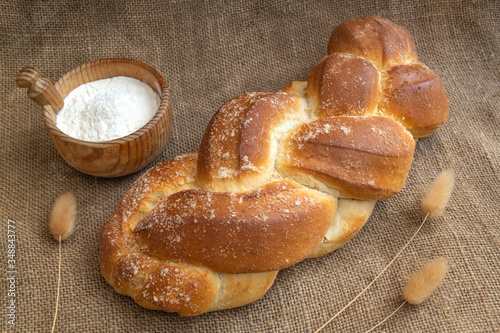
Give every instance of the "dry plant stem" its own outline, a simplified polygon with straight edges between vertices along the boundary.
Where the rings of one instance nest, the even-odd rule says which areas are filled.
[[[60,290],[61,270],[61,235],[59,235],[59,251],[58,270],[58,278],[57,291],[56,306],[53,323],[51,332],[53,333],[54,332],[57,318]]]
[[[421,224],[414,234],[409,240],[397,254],[389,263],[371,282],[352,300],[338,312],[331,318],[319,328],[314,332],[317,333],[323,329],[325,327],[339,315],[354,302],[381,276],[392,264],[399,256],[411,242],[416,236],[426,221],[429,215],[427,213]]]
[[[408,302],[404,301],[403,302],[396,310],[395,309],[392,313],[379,323],[378,324],[367,331],[366,332],[366,333],[370,332],[376,328],[381,325],[391,317],[403,306]]]

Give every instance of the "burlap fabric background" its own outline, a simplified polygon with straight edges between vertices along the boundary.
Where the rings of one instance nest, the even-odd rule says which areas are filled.
[[[326,328],[326,332],[362,332],[390,313],[400,302],[400,291],[407,278],[427,261],[438,256],[448,257],[452,267],[444,283],[432,297],[420,306],[405,306],[378,331],[391,332],[497,332],[500,326],[499,135],[500,1],[414,1],[406,3],[401,1],[269,1],[201,2],[191,1],[97,2],[3,1],[0,7],[0,27],[1,193],[0,207],[1,229],[0,269],[4,278],[7,270],[7,219],[15,220],[17,226],[16,261],[16,327],[8,326],[6,314],[8,284],[3,277],[0,286],[2,314],[0,321],[1,331],[48,332],[52,323],[56,292],[57,244],[48,234],[47,223],[53,201],[61,193],[71,191],[76,194],[79,212],[76,232],[63,246],[63,281],[57,332],[311,332],[354,297],[390,260],[416,229],[420,221],[419,204],[425,189],[439,172],[451,166],[457,173],[457,183],[449,207],[442,218],[427,224],[409,248],[368,292]],[[206,125],[213,114],[224,102],[244,92],[278,90],[293,80],[304,80],[310,68],[325,54],[329,35],[336,25],[347,19],[374,14],[384,16],[407,28],[415,38],[420,59],[441,77],[447,90],[450,106],[450,119],[439,131],[418,143],[413,164],[405,188],[394,198],[378,203],[370,220],[358,235],[342,249],[322,258],[306,261],[280,272],[274,285],[260,301],[244,307],[190,318],[142,309],[129,298],[118,295],[101,277],[98,266],[98,233],[131,183],[144,171],[117,179],[99,179],[75,171],[59,157],[43,126],[40,108],[26,96],[26,91],[15,87],[16,72],[25,65],[36,65],[43,75],[54,81],[77,65],[100,58],[126,57],[144,61],[161,71],[171,88],[174,122],[171,139],[156,163],[197,149]]]

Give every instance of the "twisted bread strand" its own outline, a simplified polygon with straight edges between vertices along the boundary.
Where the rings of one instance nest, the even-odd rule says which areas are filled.
[[[100,265],[103,276],[119,293],[133,297],[137,303],[146,308],[174,312],[187,316],[244,305],[259,299],[271,286],[278,271],[304,259],[324,255],[340,247],[355,235],[370,216],[376,200],[389,198],[400,191],[410,168],[415,144],[413,137],[427,136],[444,122],[448,115],[448,104],[442,83],[436,75],[418,61],[412,38],[406,30],[381,17],[365,17],[344,22],[335,29],[330,39],[329,54],[313,67],[305,82],[293,82],[278,93],[247,93],[230,100],[219,109],[208,125],[198,153],[187,154],[162,163],[149,170],[132,185],[102,231],[100,239]]]

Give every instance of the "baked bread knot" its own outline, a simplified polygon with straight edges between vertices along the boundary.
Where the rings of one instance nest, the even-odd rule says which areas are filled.
[[[304,82],[293,82],[278,93],[255,92],[243,94],[227,102],[215,113],[205,132],[198,153],[190,153],[162,163],[145,172],[129,189],[100,234],[100,268],[105,279],[121,294],[130,296],[143,307],[193,316],[207,312],[241,306],[259,299],[272,284],[278,271],[308,258],[324,255],[342,246],[357,233],[369,217],[377,200],[391,198],[403,188],[412,161],[416,138],[427,136],[447,120],[448,104],[443,85],[438,77],[418,60],[413,41],[407,30],[381,17],[371,16],[344,22],[333,31],[328,48],[330,54],[315,64]]]

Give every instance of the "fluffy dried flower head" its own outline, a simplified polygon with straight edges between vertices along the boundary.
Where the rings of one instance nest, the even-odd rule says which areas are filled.
[[[422,202],[421,207],[424,213],[428,215],[429,218],[436,218],[440,216],[446,207],[448,203],[453,187],[455,178],[454,172],[450,169],[448,169],[439,174],[436,178],[427,192],[425,197]]]
[[[406,284],[402,292],[404,300],[411,304],[420,304],[435,291],[444,278],[449,268],[447,258],[438,258],[427,264],[413,275]]]
[[[50,218],[49,226],[49,230],[53,237],[58,241],[61,236],[61,240],[65,240],[73,233],[76,214],[76,201],[74,195],[71,193],[65,193],[58,197],[55,202]]]

